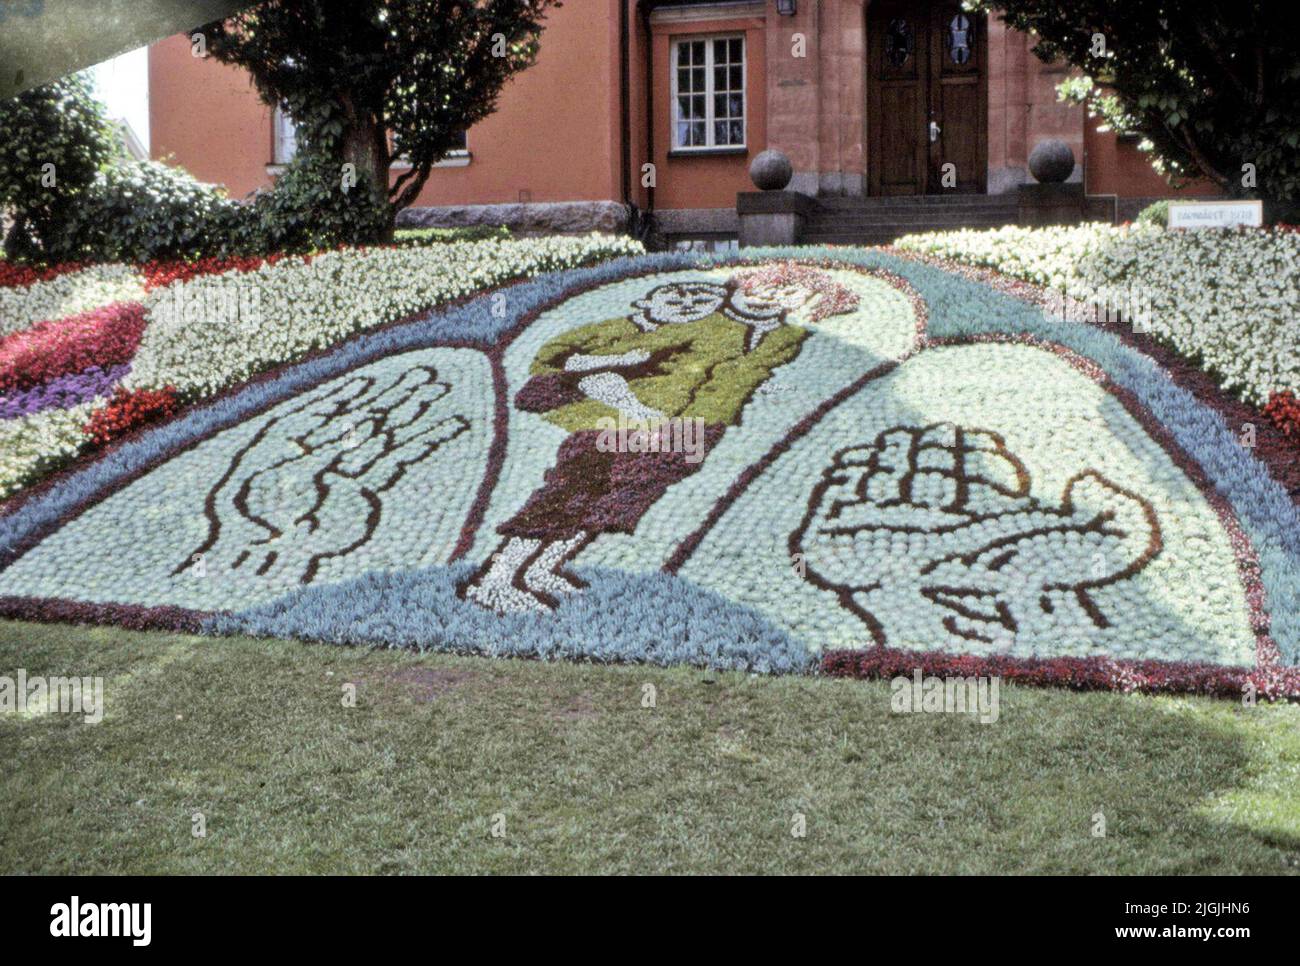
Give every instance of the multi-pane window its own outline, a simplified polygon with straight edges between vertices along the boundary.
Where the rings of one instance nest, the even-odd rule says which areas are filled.
[[[745,83],[744,38],[739,36],[682,39],[673,44],[673,149],[691,149],[722,147],[743,147],[745,143]]]

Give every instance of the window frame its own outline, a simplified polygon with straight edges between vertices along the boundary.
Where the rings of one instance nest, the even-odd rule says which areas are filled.
[[[670,38],[670,153],[674,155],[731,153],[745,153],[748,149],[748,61],[747,38],[745,31],[729,31],[717,33],[698,33],[677,35]],[[715,139],[715,97],[717,93],[714,83],[714,42],[740,40],[741,98],[741,142],[718,144]],[[705,46],[705,60],[704,67],[705,83],[703,92],[705,104],[704,122],[705,144],[688,145],[679,143],[679,60],[681,45],[702,41]],[[690,91],[692,95],[702,92]]]
[[[273,108],[272,121],[272,158],[271,165],[281,169],[291,163],[298,152],[299,144],[297,126],[283,105],[278,104]],[[293,148],[292,152],[285,153],[284,146],[290,139],[285,137],[285,127],[292,131],[291,141]]]
[[[472,157],[468,139],[468,130],[464,130],[462,134],[464,146],[450,150],[447,154],[433,165],[434,168],[442,168],[467,166],[470,162]]]

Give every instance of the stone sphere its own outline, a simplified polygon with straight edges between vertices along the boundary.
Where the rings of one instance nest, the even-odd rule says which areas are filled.
[[[767,149],[755,156],[750,166],[750,176],[755,186],[764,191],[784,189],[792,179],[793,173],[791,162],[783,152],[773,149]]]
[[[1064,183],[1074,171],[1075,160],[1071,147],[1061,140],[1050,139],[1039,142],[1033,149],[1028,160],[1029,171],[1039,183]]]

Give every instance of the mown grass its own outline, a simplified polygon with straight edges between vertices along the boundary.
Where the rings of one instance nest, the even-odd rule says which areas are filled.
[[[1229,702],[1003,688],[1000,721],[988,726],[958,715],[892,715],[888,684],[405,654],[298,644],[0,622],[0,673],[103,675],[108,710],[98,726],[71,715],[0,715],[0,873],[573,872],[864,872],[1283,873],[1300,871],[1300,706],[1244,708]],[[807,836],[791,835],[795,812],[806,816]],[[192,836],[194,812],[203,813],[207,837]],[[343,706],[344,684],[356,685],[356,707]],[[646,684],[656,687],[656,708],[642,707]],[[1106,836],[1092,835],[1098,811],[1106,816]],[[504,836],[491,834],[495,816],[504,816]]]

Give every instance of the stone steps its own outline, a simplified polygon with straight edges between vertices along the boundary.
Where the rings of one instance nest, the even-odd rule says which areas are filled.
[[[871,210],[895,208],[913,209],[918,207],[931,209],[960,208],[1013,209],[1017,207],[1017,195],[1005,195],[954,194],[950,195],[884,196],[874,197],[822,196],[816,199],[819,206],[827,210]]]
[[[985,229],[1017,223],[1017,202],[1015,196],[953,195],[877,198],[818,198],[818,208],[810,215],[801,240],[807,243],[873,245],[890,243],[902,235],[921,232],[958,230],[962,228]]]

